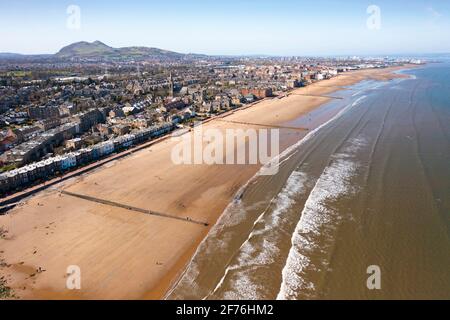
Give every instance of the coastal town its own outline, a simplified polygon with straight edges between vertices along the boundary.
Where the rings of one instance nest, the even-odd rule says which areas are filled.
[[[197,123],[235,109],[251,105],[263,99],[281,99],[287,96],[292,89],[332,78],[342,73],[363,69],[382,68],[410,63],[420,64],[418,60],[348,57],[343,58],[265,57],[213,57],[198,55],[159,55],[152,57],[101,58],[95,57],[77,57],[54,59],[41,58],[22,60],[12,58],[0,60],[0,195],[5,196],[43,182],[132,147],[162,136],[180,128],[191,128]]]
[[[419,300],[450,300],[450,89],[450,1],[382,1],[184,1],[25,1],[1,1],[0,40],[0,303],[3,316],[21,317],[19,303],[33,301],[33,313],[51,314],[58,301],[89,301],[89,311],[75,310],[90,315],[96,311],[95,301],[104,301],[97,311],[127,317],[142,309],[171,318],[241,319],[250,317],[282,319],[296,311],[318,313],[317,305],[308,301],[343,301],[343,313],[348,314],[348,301]],[[128,308],[119,301],[141,301],[138,307]]]

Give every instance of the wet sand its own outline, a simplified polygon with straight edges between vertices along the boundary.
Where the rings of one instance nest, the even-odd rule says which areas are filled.
[[[254,176],[237,202],[233,201],[202,243],[181,278],[168,294],[168,299],[431,299],[448,299],[450,295],[450,238],[449,209],[450,171],[448,165],[450,157],[450,128],[447,124],[450,118],[448,82],[450,64],[431,64],[415,70],[409,70],[410,78],[383,83],[370,81],[353,85],[351,89],[337,93],[343,100],[329,102],[311,113],[317,114],[327,108],[343,108],[333,120],[310,134],[282,155],[278,173],[270,176]],[[380,271],[380,289],[371,288],[367,285],[368,269],[376,265]],[[288,124],[301,124],[301,119]]]
[[[8,284],[18,297],[26,299],[160,299],[179,276],[197,248],[238,190],[259,170],[259,165],[174,165],[171,160],[171,152],[176,142],[169,139],[104,166],[80,177],[69,180],[36,195],[0,218],[0,225],[8,232],[5,238],[0,240],[0,257],[6,264],[0,268],[0,276],[5,276]],[[330,99],[318,95],[328,95],[344,87],[366,79],[385,80],[401,76],[390,72],[401,68],[392,68],[352,72],[293,91],[289,96],[282,99],[268,99],[246,109],[237,111],[225,118],[230,121],[274,125],[278,125],[304,117]],[[189,222],[148,215],[60,194],[60,189],[146,209],[208,222],[209,227]],[[71,264],[81,267],[81,290],[66,290],[66,270]],[[306,132],[298,130],[282,129],[280,146],[282,150],[299,140]],[[203,128],[233,129],[262,128],[255,126],[213,120],[205,124]],[[334,116],[335,112],[329,112],[309,121],[310,130]]]

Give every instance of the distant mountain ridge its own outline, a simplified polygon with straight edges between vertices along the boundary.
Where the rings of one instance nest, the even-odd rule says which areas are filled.
[[[4,52],[0,52],[0,57],[13,57],[22,56],[22,54],[14,53]]]
[[[150,47],[136,46],[117,48],[109,46],[99,40],[92,42],[84,41],[73,43],[62,48],[56,54],[50,55],[25,55],[13,53],[0,53],[0,59],[21,59],[45,57],[45,58],[70,59],[134,59],[157,58],[165,59],[169,58],[176,59],[181,59],[185,57],[203,57],[206,55],[196,54],[186,54]]]
[[[175,52],[156,48],[146,47],[139,47],[135,46],[131,47],[114,48],[107,45],[100,41],[89,42],[83,41],[74,43],[62,48],[59,52],[55,54],[55,57],[60,58],[135,58],[156,57],[177,58],[181,58],[186,55]]]
[[[113,54],[115,50],[114,49],[99,41],[95,41],[91,43],[85,41],[77,42],[64,47],[58,52],[54,56],[61,58],[82,57],[86,57],[100,55],[106,55]]]

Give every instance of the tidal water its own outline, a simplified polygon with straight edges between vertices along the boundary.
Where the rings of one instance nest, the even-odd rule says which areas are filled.
[[[317,110],[336,110],[336,116],[313,131],[280,156],[280,171],[274,176],[255,176],[240,192],[202,243],[179,281],[169,293],[167,299],[450,299],[450,62],[430,64],[402,72],[412,77],[385,82],[365,81],[337,93],[344,98],[329,103]],[[369,290],[367,284],[369,266],[379,266],[381,288]],[[288,124],[306,126],[304,117]]]

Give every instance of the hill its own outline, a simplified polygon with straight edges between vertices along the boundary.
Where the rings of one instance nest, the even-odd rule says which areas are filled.
[[[113,48],[108,46],[100,41],[96,41],[91,43],[83,41],[74,43],[62,48],[59,52],[55,54],[56,57],[61,58],[84,57],[91,57],[109,55],[113,54],[117,51]]]
[[[89,42],[82,41],[80,42],[74,43],[62,48],[59,52],[55,54],[55,57],[60,58],[96,58],[94,59],[111,58],[123,59],[132,58],[147,58],[151,57],[164,58],[181,58],[186,55],[180,53],[156,48],[144,47],[139,47],[135,46],[131,47],[113,48],[99,41]]]

